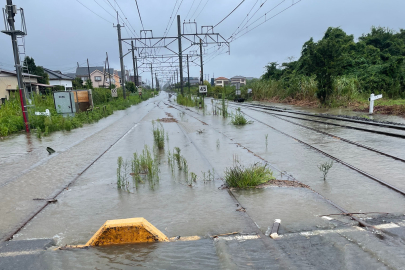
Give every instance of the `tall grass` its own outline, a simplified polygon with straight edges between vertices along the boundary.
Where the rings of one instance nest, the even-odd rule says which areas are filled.
[[[121,157],[118,158],[117,179],[117,187],[120,189],[125,189],[129,191],[132,188],[128,180],[130,174],[133,180],[133,187],[138,188],[139,184],[143,184],[147,181],[151,189],[155,188],[159,181],[159,173],[158,162],[157,160],[146,145],[140,154],[134,152],[132,160],[125,160]]]
[[[190,107],[194,107],[198,105],[198,100],[197,98],[193,98],[191,94],[185,94],[184,96],[180,94],[178,94],[176,100],[179,105],[187,106]]]
[[[152,120],[153,129],[153,133],[155,145],[161,150],[164,149],[165,143],[165,132],[163,127],[159,121],[160,127],[153,121]]]
[[[244,188],[253,187],[265,183],[274,179],[273,172],[264,165],[255,164],[248,167],[245,167],[238,163],[237,162],[234,166],[225,170],[225,179],[226,183],[229,187]]]

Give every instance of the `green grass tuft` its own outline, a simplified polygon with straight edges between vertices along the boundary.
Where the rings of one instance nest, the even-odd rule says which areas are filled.
[[[263,165],[255,164],[248,167],[244,167],[238,163],[232,167],[225,170],[225,181],[228,187],[244,188],[253,187],[267,182],[274,179],[273,174],[271,170],[267,168],[267,165]]]

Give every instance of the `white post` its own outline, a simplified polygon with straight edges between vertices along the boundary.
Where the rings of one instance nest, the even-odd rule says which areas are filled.
[[[370,102],[369,110],[369,114],[373,114],[374,100],[374,95],[373,92],[370,96],[369,100]]]
[[[374,100],[376,100],[382,98],[382,94],[378,95],[375,96],[373,93],[370,95],[369,102],[370,100],[369,114],[373,114],[374,104]]]

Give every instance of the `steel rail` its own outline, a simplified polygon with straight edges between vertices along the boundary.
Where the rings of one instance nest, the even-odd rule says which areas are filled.
[[[309,119],[288,115],[284,115],[276,114],[274,115],[278,115],[297,119],[314,122],[324,124],[342,127],[350,129],[352,129],[378,134],[388,136],[405,139],[405,134],[399,134],[381,131],[373,130],[357,127],[344,125],[328,122],[319,121],[319,120]],[[270,110],[282,112],[286,112],[287,111],[270,109],[262,107],[246,105],[242,105],[243,107],[250,108],[258,108],[264,110]],[[371,124],[367,122],[366,122],[363,124]],[[343,119],[344,122],[347,119]],[[342,119],[338,119],[336,120],[340,120]],[[319,116],[314,116],[317,117]],[[334,118],[329,118],[332,119]]]
[[[360,219],[358,217],[354,216],[348,211],[335,203],[321,194],[309,187],[308,189],[310,190],[316,194],[324,200],[346,215],[351,217],[354,220],[359,223],[359,226],[374,229],[372,230],[377,230],[376,228]],[[200,122],[205,125],[209,125],[208,124],[190,114],[185,111],[187,110],[181,110],[177,108],[178,106],[173,104],[170,99],[170,107],[171,106],[175,109],[180,111],[192,117]],[[268,164],[271,165],[269,162],[246,147],[240,144],[239,145],[248,151]],[[213,127],[210,127],[230,140],[232,141],[234,140],[227,135]],[[301,182],[297,180],[291,175],[287,174],[288,178],[292,180],[302,184]],[[168,103],[162,102],[166,105],[169,105]],[[179,106],[182,107],[184,106]]]
[[[250,118],[260,123],[265,125],[282,134],[293,139],[298,142],[318,152],[347,167],[383,185],[405,196],[405,191],[398,188],[372,175],[350,164],[331,155],[311,145],[280,130],[268,124],[253,117],[249,115],[244,112],[241,112]]]
[[[369,125],[378,126],[386,128],[390,128],[394,129],[405,130],[405,125],[397,125],[382,123],[366,121],[363,121],[354,119],[346,118],[335,116],[328,116],[320,114],[307,113],[298,111],[286,110],[285,110],[271,106],[255,104],[245,104],[242,106],[246,106],[246,107],[250,106],[262,108],[267,110],[271,110],[285,113],[289,113],[303,115],[314,117],[344,121],[362,124]]]
[[[120,141],[136,127],[142,120],[144,118],[148,115],[150,111],[148,111],[142,118],[139,122],[136,123],[114,142],[102,153],[95,159],[85,168],[78,175],[62,188],[49,198],[47,198],[45,203],[39,209],[34,212],[18,225],[9,233],[1,239],[0,238],[0,243],[3,242],[9,241],[13,239],[14,235],[21,231],[26,225],[40,213],[50,204],[54,202],[59,195],[66,190],[73,184],[96,162],[115,145]],[[155,104],[154,108],[157,106]]]
[[[283,118],[276,114],[265,112],[266,113],[281,120],[285,121],[304,128],[323,134],[340,140],[357,146],[377,153],[394,159],[405,163],[405,159],[400,158],[383,152],[381,151],[365,145],[349,140],[323,131],[313,128],[294,122]],[[262,111],[251,109],[257,111],[262,112]],[[234,106],[236,105],[231,105]]]

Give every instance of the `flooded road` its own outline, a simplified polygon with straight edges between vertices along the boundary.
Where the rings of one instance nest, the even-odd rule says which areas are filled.
[[[404,163],[292,124],[268,114],[242,107],[242,111],[253,120],[253,124],[237,127],[230,124],[230,119],[212,114],[211,102],[207,101],[207,111],[183,107],[170,100],[165,92],[158,96],[90,125],[68,132],[62,132],[40,139],[20,134],[1,141],[0,166],[3,173],[0,182],[0,217],[0,238],[5,239],[24,223],[28,222],[8,243],[39,239],[53,239],[55,247],[85,244],[106,220],[143,217],[168,237],[178,237],[180,241],[79,249],[39,251],[34,259],[44,269],[75,269],[79,264],[81,269],[131,269],[139,267],[158,269],[324,269],[331,265],[341,268],[372,269],[401,268],[405,261],[402,251],[404,239],[402,218],[405,207],[405,197],[336,161],[324,181],[317,166],[330,158],[278,132],[280,130],[352,165],[399,188],[405,189],[403,181]],[[127,190],[117,188],[117,157],[128,160],[145,148],[154,149],[153,128],[157,120],[171,116],[177,121],[169,122],[161,121],[165,136],[165,145],[163,150],[153,149],[159,167],[159,180],[152,185],[146,181]],[[297,180],[311,188],[270,186],[262,189],[230,190],[223,187],[224,170],[234,165],[235,159],[244,164],[267,163],[278,179]],[[292,120],[304,125],[308,125],[401,157],[405,140],[296,120]],[[397,226],[363,229],[358,226],[358,222],[341,213],[342,208],[351,213],[368,212],[395,213],[389,218],[381,218],[385,214],[356,215],[368,222],[375,221],[374,227],[386,222]],[[191,182],[184,172],[170,165],[169,156],[178,147],[187,163],[188,172],[196,173],[197,179]],[[280,236],[276,241],[268,237],[275,219],[281,219]],[[200,241],[181,241],[186,236],[200,236]],[[57,151],[49,156],[45,149],[48,145]],[[12,259],[12,255],[3,255],[0,245],[0,258]],[[58,201],[52,203],[37,199],[54,198]],[[396,237],[392,236],[391,228],[396,228]]]

